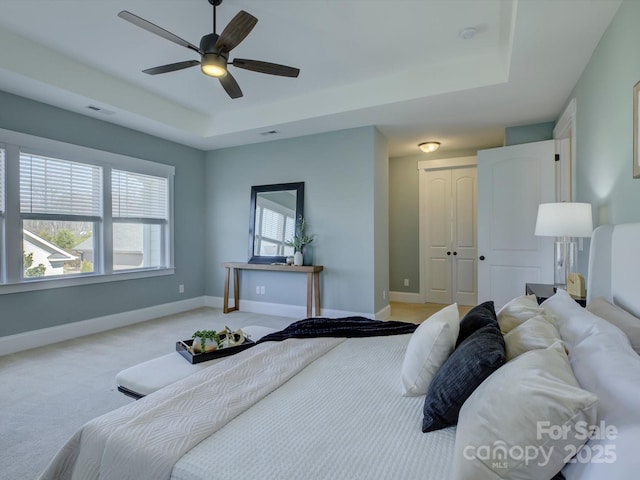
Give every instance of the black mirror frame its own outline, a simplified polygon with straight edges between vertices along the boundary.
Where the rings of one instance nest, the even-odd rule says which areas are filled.
[[[249,232],[249,259],[248,263],[259,264],[286,263],[286,256],[263,256],[254,254],[255,230],[255,221],[257,193],[271,192],[285,190],[296,190],[296,223],[304,214],[304,182],[295,182],[289,183],[266,185],[254,186],[251,187],[250,219]]]

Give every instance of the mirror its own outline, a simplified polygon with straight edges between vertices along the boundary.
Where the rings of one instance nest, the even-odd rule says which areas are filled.
[[[286,257],[294,253],[293,248],[284,244],[295,235],[296,219],[303,216],[304,194],[304,182],[255,186],[251,188],[250,220],[249,233],[249,263],[286,263]]]

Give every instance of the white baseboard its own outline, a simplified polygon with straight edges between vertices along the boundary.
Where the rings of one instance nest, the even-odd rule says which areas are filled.
[[[302,319],[307,318],[306,311],[306,306],[260,302],[248,300],[241,300],[241,311],[262,314],[288,317],[296,319]],[[339,310],[322,308],[320,314],[315,316],[319,316],[331,318],[338,318],[352,316],[360,316],[369,318],[378,317],[371,313],[365,313]],[[223,298],[209,296],[205,298],[205,306],[216,308],[223,308]]]
[[[386,305],[385,307],[376,313],[375,318],[379,320],[388,320],[390,317],[391,313],[391,309],[390,305]]]
[[[424,300],[421,294],[417,293],[398,292],[390,291],[389,294],[389,300],[391,301],[403,303],[424,303]]]
[[[142,322],[203,307],[223,308],[223,297],[202,296],[186,300],[153,306],[140,309],[37,330],[8,336],[0,337],[0,356],[76,338]],[[242,311],[269,315],[289,317],[293,319],[306,319],[306,306],[301,306],[242,300]],[[390,310],[388,306],[376,314],[329,309],[321,309],[321,316],[332,318],[355,316],[384,319],[388,318]]]
[[[35,348],[83,336],[101,332],[165,316],[171,315],[206,306],[204,297],[196,297],[194,298],[135,310],[71,323],[8,336],[0,337],[0,355],[5,355],[28,349]]]

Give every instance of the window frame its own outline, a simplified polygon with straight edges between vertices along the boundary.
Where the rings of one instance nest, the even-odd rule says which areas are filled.
[[[0,237],[0,294],[12,293],[159,276],[174,274],[174,188],[175,166],[164,164],[16,132],[0,129],[0,144],[5,148],[5,215],[0,220],[0,234],[4,230],[4,237]],[[20,212],[20,176],[19,165],[21,148],[26,153],[102,167],[102,219],[94,224],[94,234],[98,259],[94,258],[94,272],[71,275],[28,278],[22,278],[22,216]],[[113,259],[111,173],[113,169],[167,178],[167,220],[164,232],[164,266],[113,271],[112,264]]]

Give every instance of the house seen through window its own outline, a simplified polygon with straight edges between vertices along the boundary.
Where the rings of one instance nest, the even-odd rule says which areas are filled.
[[[94,158],[91,150],[70,146],[72,161],[63,154],[49,155],[41,153],[42,148],[19,147],[8,142],[0,145],[0,260],[5,260],[0,266],[0,283],[8,284],[27,283],[37,280],[102,275],[131,271],[141,272],[172,267],[172,258],[170,204],[174,167],[99,152],[95,154],[108,159]],[[115,167],[120,163],[132,165],[131,169]],[[12,165],[12,173],[7,181],[7,165]],[[12,177],[16,183],[7,183]],[[87,160],[81,158],[88,153]],[[21,247],[19,252],[13,245]]]

